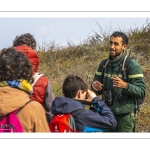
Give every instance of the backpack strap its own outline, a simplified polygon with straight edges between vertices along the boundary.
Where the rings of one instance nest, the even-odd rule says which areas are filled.
[[[102,84],[103,82],[104,75],[105,73],[106,67],[109,62],[109,59],[107,59],[105,65],[103,65],[102,74]]]
[[[15,111],[15,115],[17,115],[26,105],[32,101],[33,100],[29,100],[28,103],[27,101],[23,107],[21,107]]]
[[[80,100],[74,99],[74,100],[86,105],[90,105],[89,106],[94,104],[94,102],[84,101],[86,100]]]
[[[122,66],[122,72],[123,78],[126,82],[127,78],[127,72],[126,74],[127,67],[129,62],[132,58],[127,55],[126,55],[123,61]],[[106,62],[104,66],[103,64],[102,74],[102,78],[103,80],[104,76],[107,64],[109,63],[109,59],[108,58]]]
[[[123,79],[126,83],[128,79],[127,70],[127,69],[129,62],[132,58],[126,55],[123,62],[122,67],[122,71]],[[139,111],[140,113],[140,108],[139,104],[140,106],[139,101],[140,99],[135,98],[135,104],[137,105],[134,111],[134,112],[136,115]],[[144,100],[142,99],[141,99],[142,101]]]
[[[74,100],[81,102],[82,104],[87,105],[89,106],[89,110],[92,110],[93,112],[97,113],[98,111],[97,111],[97,108],[94,106],[95,102],[84,101],[84,100],[76,100],[75,98]],[[81,110],[82,110],[82,109]],[[84,110],[84,109],[83,109]],[[80,112],[80,111],[79,112]],[[82,112],[82,111],[81,112]]]
[[[127,71],[126,73],[129,62],[132,58],[126,55],[123,61],[122,68],[122,73],[124,81],[128,82],[127,81],[128,77],[127,75]]]
[[[45,74],[41,74],[37,72],[33,75],[34,81],[31,85],[33,87],[40,77],[44,75]]]
[[[25,105],[14,111],[13,110],[13,114],[17,115],[28,103],[32,101],[33,100],[29,100],[26,104],[25,102]],[[2,116],[0,118],[1,121],[6,115]],[[11,111],[10,113],[12,113]]]
[[[76,116],[82,112],[86,110],[84,109],[81,109],[77,110],[71,113],[73,117]]]

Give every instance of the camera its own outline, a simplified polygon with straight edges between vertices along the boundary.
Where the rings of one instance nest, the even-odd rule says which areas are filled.
[[[113,104],[112,96],[112,92],[110,91],[104,91],[102,98],[105,102],[107,106],[112,106]]]

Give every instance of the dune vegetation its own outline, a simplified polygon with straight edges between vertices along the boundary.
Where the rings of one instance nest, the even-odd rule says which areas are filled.
[[[68,46],[64,47],[58,46],[55,41],[51,41],[48,43],[43,43],[43,45],[38,47],[38,53],[40,60],[39,72],[44,73],[50,79],[55,96],[59,96],[63,94],[61,88],[65,77],[69,74],[73,74],[78,75],[89,85],[89,89],[94,76],[94,74],[101,60],[107,58],[109,53],[109,47],[108,49],[109,41],[109,37],[114,30],[110,29],[105,31],[104,32],[98,23],[100,29],[98,33],[95,31],[93,36],[90,36],[78,45],[73,44],[72,42],[68,42]],[[128,29],[128,30],[124,32],[128,35],[129,39],[129,45],[127,50],[129,55],[135,59],[141,66],[143,70],[145,78],[146,87],[147,87],[146,93],[146,97],[144,103],[140,107],[140,111],[136,118],[136,132],[150,132],[150,87],[149,89],[150,81],[150,75],[149,77],[150,69],[150,58],[149,60],[150,54],[150,24],[147,20],[145,24],[139,28],[137,27]]]

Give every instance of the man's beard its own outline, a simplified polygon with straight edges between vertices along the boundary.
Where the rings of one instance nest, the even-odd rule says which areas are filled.
[[[115,59],[123,53],[123,51],[120,52],[112,56],[110,56],[114,59]]]

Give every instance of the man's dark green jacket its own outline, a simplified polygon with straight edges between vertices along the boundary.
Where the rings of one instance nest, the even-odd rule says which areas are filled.
[[[123,80],[122,71],[122,67],[121,65],[123,60],[126,55],[126,51],[124,51],[121,57],[113,60],[110,56],[109,58],[109,62],[105,70],[104,78],[102,80],[102,69],[106,62],[106,59],[101,61],[97,70],[94,77],[94,81],[97,80],[101,83],[105,84],[104,85],[103,90],[96,92],[97,95],[102,94],[103,91],[110,91],[112,92],[113,106],[109,106],[112,111],[116,116],[118,115],[122,115],[132,113],[134,112],[136,106],[135,102],[135,98],[141,99],[145,97],[146,89],[146,85],[145,87],[143,72],[139,64],[133,59],[131,59],[128,65],[127,70],[128,81],[127,85],[125,89],[117,88],[113,87],[113,83],[111,79],[112,76],[116,75]],[[92,89],[94,92],[93,88]]]

